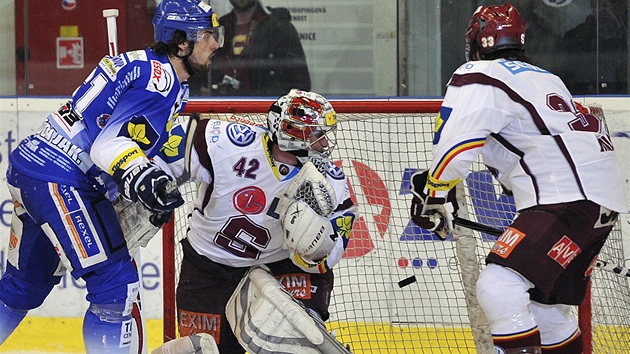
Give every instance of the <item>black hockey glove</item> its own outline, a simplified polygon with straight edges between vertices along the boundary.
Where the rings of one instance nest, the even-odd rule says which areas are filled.
[[[427,197],[424,190],[428,176],[428,170],[415,172],[411,178],[411,190],[413,194],[410,213],[412,221],[421,228],[431,231],[438,236],[441,240],[445,240],[453,228],[453,222],[457,215],[458,205],[456,199],[456,192],[454,188],[449,191],[447,198],[437,198]]]
[[[173,211],[168,211],[170,212],[159,213],[155,213],[150,216],[149,220],[151,224],[159,228],[160,228],[170,221],[172,217],[173,213]]]
[[[125,197],[132,201],[138,201],[149,210],[158,214],[170,212],[185,203],[173,178],[156,166],[151,163],[147,163],[141,165],[135,166],[124,172],[118,186],[119,192]]]

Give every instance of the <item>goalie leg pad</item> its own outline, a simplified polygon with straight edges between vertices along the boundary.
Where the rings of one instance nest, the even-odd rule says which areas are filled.
[[[228,302],[226,309],[226,316],[234,333],[243,347],[250,353],[293,353],[316,354],[322,353],[341,354],[350,353],[331,334],[327,332],[323,323],[318,319],[310,315],[306,308],[285,291],[266,267],[253,267],[243,278]]]
[[[151,354],[220,354],[216,343],[213,336],[206,333],[199,333],[169,341],[152,351]]]

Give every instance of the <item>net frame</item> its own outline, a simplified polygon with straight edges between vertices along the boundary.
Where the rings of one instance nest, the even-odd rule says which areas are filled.
[[[629,310],[624,310],[620,313],[613,309],[619,306],[626,309],[630,306],[620,306],[627,303],[630,296],[627,278],[623,278],[618,275],[596,270],[593,274],[592,289],[588,289],[590,295],[584,305],[579,308],[580,325],[584,333],[585,353],[606,353],[624,352],[628,347],[613,346],[610,350],[610,340],[630,343],[627,324],[630,318]],[[462,290],[465,294],[465,300],[473,334],[473,345],[468,345],[463,348],[448,348],[432,352],[482,353],[491,351],[491,342],[487,325],[474,296],[474,283],[482,264],[482,258],[491,246],[479,244],[484,235],[457,226],[454,233],[456,253],[459,259],[458,267],[462,273],[459,279],[464,284]],[[393,116],[415,115],[429,117],[435,117],[441,105],[441,99],[380,98],[378,99],[347,99],[329,100],[340,117],[340,122],[363,119],[363,115],[386,114]],[[176,248],[174,219],[163,228],[164,318],[164,341],[176,338],[176,317],[174,301],[177,274],[175,268],[171,266],[176,260],[173,250]],[[215,114],[219,115],[226,114],[265,115],[275,99],[208,99],[206,100],[191,100],[186,107],[185,113]],[[613,242],[608,242],[601,254],[607,261],[619,264],[624,262],[623,242],[621,238],[621,227],[619,222],[613,233],[616,237]],[[466,182],[458,190],[461,217],[476,220],[475,208],[464,190],[472,187]],[[505,227],[505,220],[494,221],[485,219],[491,226]],[[389,340],[382,337],[376,340]],[[371,352],[366,350],[356,352]],[[616,301],[616,305],[609,302]]]

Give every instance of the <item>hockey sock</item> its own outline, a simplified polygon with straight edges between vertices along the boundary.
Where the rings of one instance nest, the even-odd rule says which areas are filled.
[[[541,346],[540,333],[537,327],[525,332],[508,335],[497,335],[493,334],[493,341],[495,345],[495,348],[502,348],[504,353],[509,354],[515,353],[541,354]]]
[[[553,345],[542,345],[542,354],[564,354],[583,353],[583,345],[581,332],[578,330],[576,333],[564,341]]]
[[[91,304],[84,317],[83,330],[83,336],[87,353],[128,353],[132,338],[132,320],[131,315],[123,316],[123,312],[125,304]]]
[[[17,327],[26,315],[28,311],[24,310],[17,309],[10,307],[0,300],[0,345],[4,342]]]

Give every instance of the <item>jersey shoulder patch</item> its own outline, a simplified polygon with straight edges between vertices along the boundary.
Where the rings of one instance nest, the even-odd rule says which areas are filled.
[[[118,71],[128,63],[123,55],[119,55],[117,56],[106,56],[102,58],[98,65],[102,70],[110,79],[110,81],[115,81]]]
[[[134,50],[136,51],[131,51],[126,53],[126,54],[130,63],[137,60],[146,62],[148,60],[146,52],[143,50]]]

